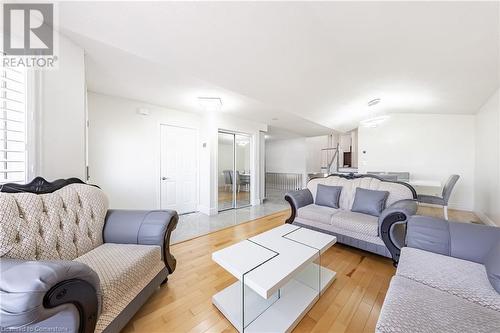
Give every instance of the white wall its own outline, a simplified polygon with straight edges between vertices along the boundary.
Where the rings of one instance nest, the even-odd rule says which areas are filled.
[[[39,73],[40,89],[37,103],[39,107],[37,118],[39,122],[37,128],[39,132],[37,136],[41,140],[37,144],[37,173],[47,179],[52,180],[62,178],[77,177],[85,180],[85,122],[86,118],[85,103],[85,77],[84,50],[65,37],[60,34],[59,41],[58,69],[44,70]]]
[[[307,179],[307,174],[321,172],[322,164],[327,165],[326,154],[322,154],[322,149],[332,146],[336,146],[338,140],[338,136],[331,137],[324,135],[325,136],[307,137],[289,139],[266,141],[266,172],[289,173],[298,173],[303,174],[304,183]],[[331,151],[330,156],[334,153]]]
[[[267,126],[223,115],[211,113],[202,116],[192,113],[173,110],[136,101],[89,92],[88,99],[89,121],[89,155],[90,181],[102,187],[109,197],[111,208],[144,209],[159,208],[159,181],[160,123],[197,129],[199,134],[199,200],[198,209],[205,214],[217,214],[217,196],[218,174],[217,165],[218,133],[219,129],[249,134],[252,139],[250,151],[250,168],[252,172],[252,204],[258,204],[260,200],[259,138],[261,130],[267,130]],[[148,108],[151,115],[145,116],[137,114],[137,108]]]
[[[160,135],[160,124],[164,124],[199,129],[200,119],[197,115],[168,109],[146,104],[142,102],[113,97],[89,92],[88,97],[89,123],[89,167],[90,181],[102,188],[109,198],[111,208],[144,209],[159,209],[159,197]],[[150,116],[139,115],[136,110],[141,107],[150,110]]]
[[[358,167],[358,130],[354,130],[352,131],[351,132],[351,143],[352,145],[351,150],[352,148],[351,155],[351,160],[353,169]]]
[[[323,136],[311,137],[305,138],[306,146],[306,169],[307,173],[317,173],[321,171],[321,167],[327,165],[327,161],[321,161],[325,158],[322,155],[321,149],[327,148],[333,144],[329,141],[329,136],[325,135]]]
[[[285,173],[296,173],[306,175],[306,155],[307,155],[305,138],[294,138],[296,139],[291,139],[268,141],[266,143],[266,172]]]
[[[266,164],[265,166],[266,172],[273,173],[293,173],[302,174],[303,186],[305,186],[307,178],[307,149],[306,138],[293,138],[295,139],[290,139],[266,141],[265,156],[266,160]]]
[[[360,127],[358,132],[359,162],[360,172],[375,171],[389,171],[410,172],[411,179],[439,180],[444,183],[451,174],[458,174],[461,178],[457,184],[450,200],[450,207],[473,211],[474,196],[475,120],[475,115],[404,114],[392,114],[390,119],[375,128]]]
[[[490,98],[480,110],[476,116],[476,120],[475,124],[476,128],[475,185],[475,212],[484,222],[492,224],[500,225],[500,94],[498,89],[495,94]]]

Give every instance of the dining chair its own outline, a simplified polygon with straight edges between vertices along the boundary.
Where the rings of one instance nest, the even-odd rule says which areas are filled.
[[[232,188],[232,178],[231,171],[229,170],[223,170],[224,178],[224,187],[226,191],[228,187],[231,188]]]
[[[438,205],[442,206],[444,211],[444,216],[447,221],[448,219],[448,203],[453,189],[460,177],[459,175],[451,175],[447,181],[443,188],[442,195],[441,197],[437,196],[428,195],[420,194],[416,197],[419,203],[424,203]]]
[[[240,171],[236,171],[237,177],[239,181],[238,182],[238,186],[239,186],[243,185],[246,191],[249,191],[250,180],[248,176],[246,175],[242,175],[238,172]],[[239,192],[239,189],[238,190]]]

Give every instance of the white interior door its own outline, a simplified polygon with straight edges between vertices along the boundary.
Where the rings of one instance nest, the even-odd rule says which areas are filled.
[[[161,145],[160,200],[162,209],[171,209],[175,210],[180,214],[196,211],[197,199],[197,130],[167,125],[161,125]]]

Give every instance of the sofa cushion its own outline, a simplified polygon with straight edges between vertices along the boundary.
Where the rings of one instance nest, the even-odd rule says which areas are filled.
[[[161,256],[161,248],[158,246],[152,246],[129,244],[120,244],[106,243],[79,257],[74,260],[87,264],[99,275],[101,286],[102,300],[102,312],[98,320],[96,327],[96,332],[100,332],[110,324],[123,310],[146,286],[165,266]]]
[[[495,290],[500,294],[500,241],[499,239],[489,252],[486,258],[485,262],[485,266],[489,281]]]
[[[331,223],[335,226],[340,228],[358,233],[365,235],[376,237],[378,236],[378,219],[377,217],[361,213],[354,212],[341,210],[334,215]]]
[[[300,219],[310,220],[320,222],[326,224],[331,224],[332,216],[340,210],[329,207],[322,206],[311,204],[298,209],[297,213],[297,217]]]
[[[371,190],[361,188],[357,188],[353,205],[351,209],[352,212],[362,213],[378,217],[385,208],[386,202],[390,192],[385,191],[381,191]]]
[[[443,333],[468,332],[482,333],[491,332],[500,332],[500,313],[439,290],[400,276],[394,276],[391,281],[376,327],[376,332],[393,332],[432,333],[438,332]]]
[[[318,184],[316,198],[315,203],[316,205],[329,207],[337,209],[339,208],[339,201],[342,189],[342,186],[329,186],[321,184]]]
[[[401,252],[400,260],[396,274],[440,290],[474,303],[500,312],[500,296],[491,285],[488,279],[485,267],[477,263],[408,247],[404,247]]]
[[[388,191],[389,194],[386,205],[389,206],[395,202],[405,199],[414,199],[413,194],[409,187],[399,183],[387,182],[382,181],[376,178],[368,177],[364,177],[353,179],[349,179],[337,176],[331,176],[324,178],[319,178],[311,179],[307,184],[307,188],[309,189],[314,201],[317,191],[317,185],[322,184],[332,186],[341,186],[342,190],[339,202],[340,209],[351,210],[355,195],[356,188],[360,188],[383,191]]]
[[[102,233],[106,214],[108,207],[108,200],[104,194],[99,188],[84,184],[71,184],[52,193],[39,195],[30,193],[0,193],[0,257],[28,260],[72,260],[80,256],[102,244]]]

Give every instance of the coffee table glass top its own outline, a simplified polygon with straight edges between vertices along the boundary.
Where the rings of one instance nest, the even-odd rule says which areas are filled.
[[[213,253],[212,259],[241,281],[244,275],[244,284],[251,288],[263,298],[269,298],[295,274],[317,258],[319,254],[333,245],[336,241],[336,237],[288,224],[286,224]]]
[[[213,303],[233,325],[240,332],[286,332],[291,331],[319,297],[331,284],[335,278],[336,273],[326,268],[321,266],[321,254],[336,242],[336,237],[289,224],[288,223],[213,253],[211,258],[239,280],[213,296]]]

